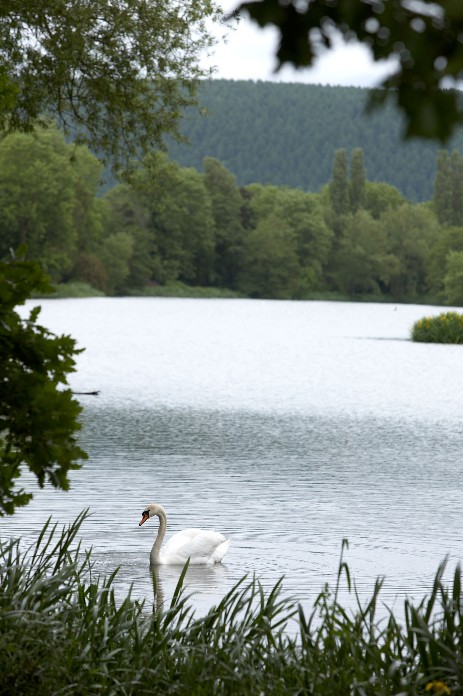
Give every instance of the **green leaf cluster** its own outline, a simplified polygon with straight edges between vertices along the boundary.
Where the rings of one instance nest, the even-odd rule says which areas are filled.
[[[102,220],[101,202],[96,198],[102,167],[93,155],[85,148],[67,144],[59,131],[50,128],[34,135],[14,134],[0,141],[0,254],[0,258],[5,258],[11,249],[15,249],[22,244],[27,244],[29,257],[40,263],[53,280],[58,281],[70,271],[73,257],[77,250],[97,239],[101,232]]]
[[[168,2],[146,2],[142,0],[119,0],[115,2],[76,2],[72,0],[52,0],[48,2],[29,0],[2,0],[0,7],[0,133],[30,132],[52,120],[79,142],[86,142],[117,169],[132,167],[132,160],[155,145],[161,146],[164,133],[178,134],[178,120],[181,109],[196,103],[194,95],[197,80],[209,73],[200,66],[200,57],[214,42],[205,22],[218,18],[218,12],[211,0],[188,0]]]
[[[78,418],[81,408],[67,386],[67,375],[75,369],[74,356],[79,352],[70,336],[56,336],[37,323],[40,308],[36,307],[23,319],[15,308],[23,303],[35,292],[47,293],[53,290],[38,263],[15,258],[8,262],[0,262],[0,516],[13,513],[15,508],[26,504],[32,496],[16,485],[22,467],[28,468],[36,477],[41,488],[47,482],[57,488],[67,490],[69,486],[68,472],[80,466],[79,461],[86,456],[77,443],[76,434],[80,427]]]

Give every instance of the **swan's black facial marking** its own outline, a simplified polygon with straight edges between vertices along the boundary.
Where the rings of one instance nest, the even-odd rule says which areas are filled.
[[[142,517],[140,523],[139,521],[139,526],[143,525],[150,516],[148,510],[146,510],[142,512]]]

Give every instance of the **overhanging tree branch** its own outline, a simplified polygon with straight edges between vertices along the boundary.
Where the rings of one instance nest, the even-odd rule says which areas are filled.
[[[181,110],[195,103],[195,87],[198,80],[210,74],[198,64],[202,52],[214,43],[206,27],[205,20],[218,18],[218,11],[210,0],[90,0],[3,0],[0,6],[0,135],[18,131],[29,132],[48,115],[78,141],[86,143],[116,170],[130,166],[131,160],[152,147],[161,147],[165,132],[178,137],[178,123]]]
[[[312,66],[321,48],[332,48],[335,37],[341,34],[347,41],[355,39],[369,48],[375,61],[395,58],[397,66],[383,82],[380,89],[372,92],[370,107],[376,106],[387,99],[393,99],[406,118],[404,135],[436,139],[445,142],[452,134],[456,126],[463,122],[463,103],[455,88],[463,76],[463,3],[458,0],[304,0],[263,0],[256,2],[242,2],[236,11],[245,13],[261,27],[274,26],[279,30],[279,44],[276,54],[278,68],[287,63],[300,68]]]

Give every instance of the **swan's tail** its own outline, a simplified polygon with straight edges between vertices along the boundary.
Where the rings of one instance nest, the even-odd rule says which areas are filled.
[[[211,563],[220,563],[227,552],[231,543],[230,537],[220,544],[215,550],[211,557]]]

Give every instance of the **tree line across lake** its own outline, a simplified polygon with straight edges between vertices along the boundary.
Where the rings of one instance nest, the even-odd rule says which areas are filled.
[[[67,144],[59,131],[47,128],[36,137],[17,133],[0,142],[0,256],[4,258],[22,243],[27,245],[29,258],[39,261],[56,285],[80,282],[107,295],[181,293],[234,293],[241,296],[288,299],[332,297],[402,301],[433,301],[456,305],[463,304],[463,156],[457,152],[438,152],[433,198],[425,203],[412,203],[390,184],[368,181],[362,148],[336,150],[330,179],[319,193],[308,193],[300,189],[255,183],[239,187],[233,174],[217,159],[205,157],[202,172],[181,166],[159,153],[152,153],[129,183],[119,184],[100,196],[101,163],[85,148]]]

